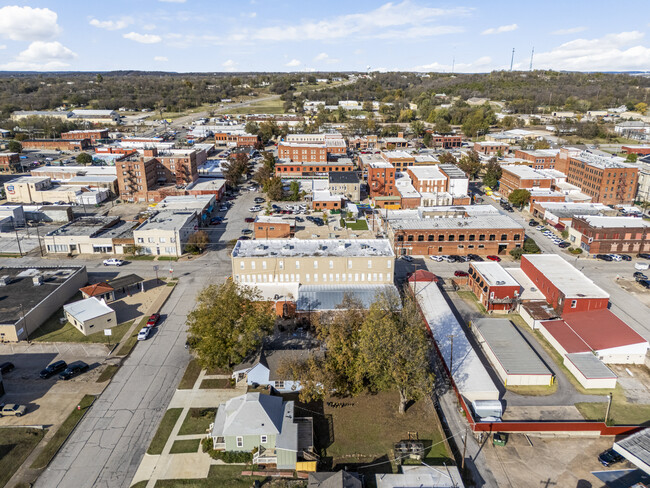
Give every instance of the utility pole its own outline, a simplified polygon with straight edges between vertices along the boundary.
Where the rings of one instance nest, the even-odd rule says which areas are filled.
[[[512,53],[510,67],[510,72],[512,72],[513,68],[514,56],[515,52],[515,48],[513,48]]]
[[[452,63],[451,74],[455,73],[454,72],[455,62],[455,55],[452,59]]]
[[[607,424],[609,417],[612,401],[613,397],[612,393],[609,393],[608,396],[608,403],[605,418],[604,422]]]
[[[453,382],[453,348],[454,334],[449,334],[448,337],[449,337],[451,341],[450,356],[450,361],[449,368],[450,376]]]
[[[18,248],[20,256],[21,257],[23,257],[23,254],[21,248],[20,241],[16,226],[14,221],[14,228],[16,236]]]
[[[463,451],[461,467],[461,473],[464,472],[465,466],[465,460],[467,443],[468,431],[468,426],[466,426],[466,428],[463,445]]]
[[[531,52],[530,64],[529,67],[529,71],[532,71],[533,65],[534,47],[534,45]]]
[[[42,257],[44,256],[40,235],[38,227],[38,223],[37,222],[36,229],[37,236],[40,252]]]

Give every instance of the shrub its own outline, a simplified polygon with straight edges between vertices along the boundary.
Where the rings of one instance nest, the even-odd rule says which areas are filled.
[[[514,259],[519,260],[524,251],[520,248],[514,248],[516,249],[512,249],[509,253]]]
[[[253,459],[253,452],[232,452],[213,450],[213,442],[211,438],[207,437],[201,441],[202,451],[208,453],[212,459],[220,460],[227,464],[236,463],[250,463]]]
[[[578,255],[582,253],[584,251],[580,248],[569,248],[568,250],[571,254]]]

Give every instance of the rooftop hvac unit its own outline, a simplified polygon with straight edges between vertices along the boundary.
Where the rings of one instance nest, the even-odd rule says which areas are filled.
[[[11,279],[9,275],[5,275],[0,277],[0,286],[7,286],[11,281]]]
[[[38,286],[42,285],[43,279],[41,275],[37,275],[32,277],[33,284],[34,286]]]

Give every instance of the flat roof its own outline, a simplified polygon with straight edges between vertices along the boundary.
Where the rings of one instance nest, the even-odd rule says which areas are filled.
[[[603,156],[591,153],[587,151],[582,151],[581,153],[575,156],[570,156],[574,159],[581,161],[591,166],[601,169],[615,169],[634,168],[634,165],[625,163],[623,158],[613,155],[610,157]]]
[[[44,176],[20,176],[5,183],[6,184],[31,183],[37,183],[45,181],[50,181],[50,177]]]
[[[389,158],[404,159],[414,159],[414,156],[407,152],[402,150],[389,150],[381,152],[382,156]]]
[[[134,230],[137,231],[169,230],[179,229],[196,216],[196,211],[190,211],[168,210],[163,210],[147,220]]]
[[[342,196],[339,194],[331,194],[329,190],[316,190],[312,192],[312,200],[321,202],[325,201],[330,202],[339,202],[342,200]]]
[[[503,171],[506,171],[515,175],[522,179],[547,180],[553,179],[549,176],[548,176],[533,169],[527,166],[523,165],[502,165],[501,167]]]
[[[469,265],[477,270],[484,279],[487,284],[491,286],[518,286],[520,285],[499,263],[491,261],[486,261],[484,262],[473,262]]]
[[[85,299],[84,299],[64,305],[63,307],[66,312],[81,322],[85,322],[89,320],[109,314],[115,311],[107,305],[103,300],[100,300],[95,297],[90,297]]]
[[[304,240],[303,239],[277,239],[267,240],[263,242],[251,240],[242,240],[237,242],[232,252],[232,257],[266,257],[273,256],[284,257],[334,256],[351,257],[370,257],[374,256],[387,257],[394,257],[394,253],[387,239],[316,239]]]
[[[54,230],[48,233],[47,236],[83,236],[94,237],[103,230],[119,223],[120,218],[115,216],[111,217],[105,216],[84,216],[86,217],[81,217]]]
[[[584,353],[575,353],[567,354],[566,357],[581,373],[586,379],[606,379],[617,378],[617,375],[613,372],[598,358],[590,352]]]
[[[111,280],[107,281],[107,284],[111,286],[115,289],[123,288],[129,286],[140,283],[144,281],[141,277],[135,274],[128,274],[126,275],[117,277]]]
[[[255,220],[255,223],[283,224],[295,225],[295,219],[285,219],[281,217],[261,215],[258,215]]]
[[[459,167],[453,164],[449,163],[439,164],[439,168],[451,179],[469,179],[466,173],[462,171]]]
[[[650,475],[650,428],[645,428],[625,438],[614,443],[614,450],[636,465],[638,467]]]
[[[641,228],[650,227],[650,223],[641,218],[635,217],[610,216],[594,215],[575,215],[575,217],[586,221],[590,226],[600,228]]]
[[[346,295],[351,297],[360,301],[363,307],[367,309],[374,302],[378,295],[383,294],[392,294],[399,295],[397,288],[393,285],[389,284],[369,285],[356,285],[301,285],[298,290],[298,298],[296,302],[297,310],[302,311],[323,311],[336,310],[343,301]]]
[[[545,303],[545,295],[541,292],[527,275],[519,268],[503,268],[520,286],[520,299],[524,301],[529,300],[541,300]],[[557,315],[553,315],[554,318]]]
[[[369,161],[363,163],[372,168],[394,168],[394,167],[390,162],[383,160],[373,160]]]
[[[549,376],[553,374],[536,353],[510,320],[499,318],[483,318],[472,322],[472,326],[484,340],[486,345],[493,353],[499,363],[508,375],[540,375]]]
[[[440,170],[438,166],[433,165],[429,166],[412,166],[407,169],[419,180],[446,180],[447,176]]]
[[[82,266],[70,267],[0,267],[0,278],[4,278],[6,285],[0,287],[0,324],[14,324],[21,319],[23,311],[25,315],[76,273],[85,268]],[[42,282],[41,286],[35,286],[32,278],[36,276],[42,276]]]
[[[507,146],[508,144],[495,141],[479,141],[474,143],[475,145],[484,146]]]
[[[112,183],[117,180],[117,176],[113,175],[90,175],[86,176],[76,176],[69,179],[66,183]]]
[[[186,190],[191,191],[193,190],[198,191],[213,191],[217,192],[221,190],[226,184],[225,179],[219,178],[199,178],[199,179],[187,187],[186,186]],[[212,195],[196,195],[199,196],[214,196]]]
[[[575,353],[596,351],[638,344],[647,344],[646,340],[609,310],[605,309],[593,311],[565,314],[563,318],[558,320],[542,322],[547,331],[557,340],[568,353]]]
[[[478,400],[495,400],[499,398],[499,391],[483,363],[469,341],[464,330],[453,313],[447,301],[435,282],[409,282],[419,306],[431,333],[449,370],[451,358],[451,337],[454,336],[453,349],[453,361],[451,375],[460,393],[471,401]]]
[[[377,488],[462,488],[465,486],[459,472],[458,468],[454,466],[417,466],[401,465],[402,474],[387,474],[379,473],[375,474],[375,480]]]
[[[558,318],[558,314],[552,306],[547,303],[544,299],[539,300],[531,300],[521,303],[521,307],[528,313],[533,320],[550,320]]]
[[[483,215],[485,216],[455,217],[425,218],[413,219],[395,219],[387,218],[394,229],[415,230],[450,229],[461,230],[484,229],[523,229],[522,225],[518,223],[513,219],[505,215]]]
[[[354,171],[333,171],[328,174],[330,184],[331,183],[338,184],[350,184],[359,183],[360,181],[358,174]]]
[[[521,257],[527,260],[545,276],[549,280],[568,298],[600,298],[609,299],[609,294],[599,287],[590,279],[558,255],[554,254],[526,254]]]

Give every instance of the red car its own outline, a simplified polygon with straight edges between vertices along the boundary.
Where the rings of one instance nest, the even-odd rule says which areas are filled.
[[[487,259],[492,261],[499,262],[501,261],[501,258],[495,255],[489,255],[488,254]]]
[[[253,223],[255,220],[255,218],[249,217],[247,218],[245,218],[245,222],[248,223]]]
[[[468,275],[468,273],[464,271],[458,270],[454,272],[454,276],[457,277],[467,277]]]
[[[156,313],[153,313],[149,318],[146,324],[146,327],[154,327],[157,323],[160,317],[160,314]]]

